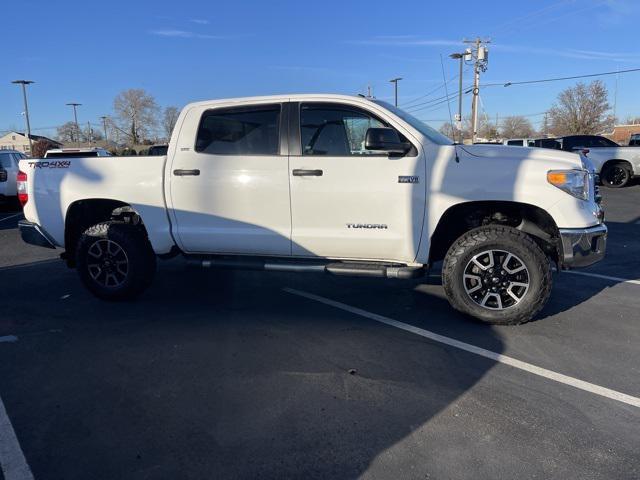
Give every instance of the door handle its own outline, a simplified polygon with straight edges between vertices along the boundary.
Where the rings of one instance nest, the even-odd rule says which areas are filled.
[[[292,172],[293,176],[322,176],[323,174],[323,170],[317,169],[294,169]]]
[[[200,174],[200,170],[198,169],[175,169],[172,173],[176,176],[199,176]]]

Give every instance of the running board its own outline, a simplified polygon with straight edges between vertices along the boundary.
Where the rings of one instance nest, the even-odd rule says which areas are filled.
[[[216,256],[206,257],[199,257],[187,256],[188,264],[208,268],[237,269],[259,270],[301,273],[305,272],[328,273],[338,276],[352,276],[407,279],[417,278],[425,275],[425,268],[421,266],[408,266],[403,264],[387,263],[345,262],[325,262],[313,260],[275,260],[256,257],[220,257]]]

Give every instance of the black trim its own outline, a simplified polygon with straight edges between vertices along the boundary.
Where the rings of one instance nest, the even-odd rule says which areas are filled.
[[[200,170],[198,169],[175,169],[173,172],[174,176],[199,176],[200,174]]]
[[[289,105],[289,155],[296,156],[301,156],[302,154],[300,123],[300,102],[291,102]]]
[[[288,156],[289,154],[288,127],[289,123],[290,111],[289,102],[281,103],[281,108],[279,122],[279,154],[284,156]]]
[[[292,172],[293,176],[322,176],[323,174],[323,170],[318,169],[312,170],[298,169],[294,169]]]
[[[53,242],[43,230],[36,224],[23,219],[18,222],[18,227],[23,241],[30,244],[47,248],[55,249],[55,246]]]

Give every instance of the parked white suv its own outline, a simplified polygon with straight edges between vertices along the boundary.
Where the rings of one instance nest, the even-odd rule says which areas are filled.
[[[45,153],[44,158],[63,158],[86,157],[98,157],[111,156],[110,152],[103,148],[95,147],[86,147],[82,148],[77,148],[50,149]]]
[[[13,150],[0,150],[0,203],[7,203],[17,205],[17,194],[16,179],[18,172],[18,165],[19,161],[27,158],[23,153]]]
[[[514,324],[530,321],[548,301],[552,283],[551,262],[563,268],[589,265],[604,257],[607,231],[595,192],[594,175],[586,158],[568,152],[489,145],[460,146],[406,112],[382,101],[339,95],[286,95],[206,101],[187,105],[179,116],[165,156],[122,158],[68,158],[22,161],[19,184],[26,219],[19,224],[25,242],[65,249],[64,258],[77,269],[84,284],[98,297],[114,301],[138,296],[152,281],[157,259],[179,254],[202,266],[403,278],[418,278],[443,259],[443,287],[452,307],[489,323]]]

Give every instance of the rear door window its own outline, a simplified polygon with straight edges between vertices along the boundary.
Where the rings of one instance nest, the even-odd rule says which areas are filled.
[[[208,110],[203,113],[197,133],[195,150],[200,153],[216,155],[279,155],[279,136],[281,108],[280,104],[234,108],[225,108]]]

